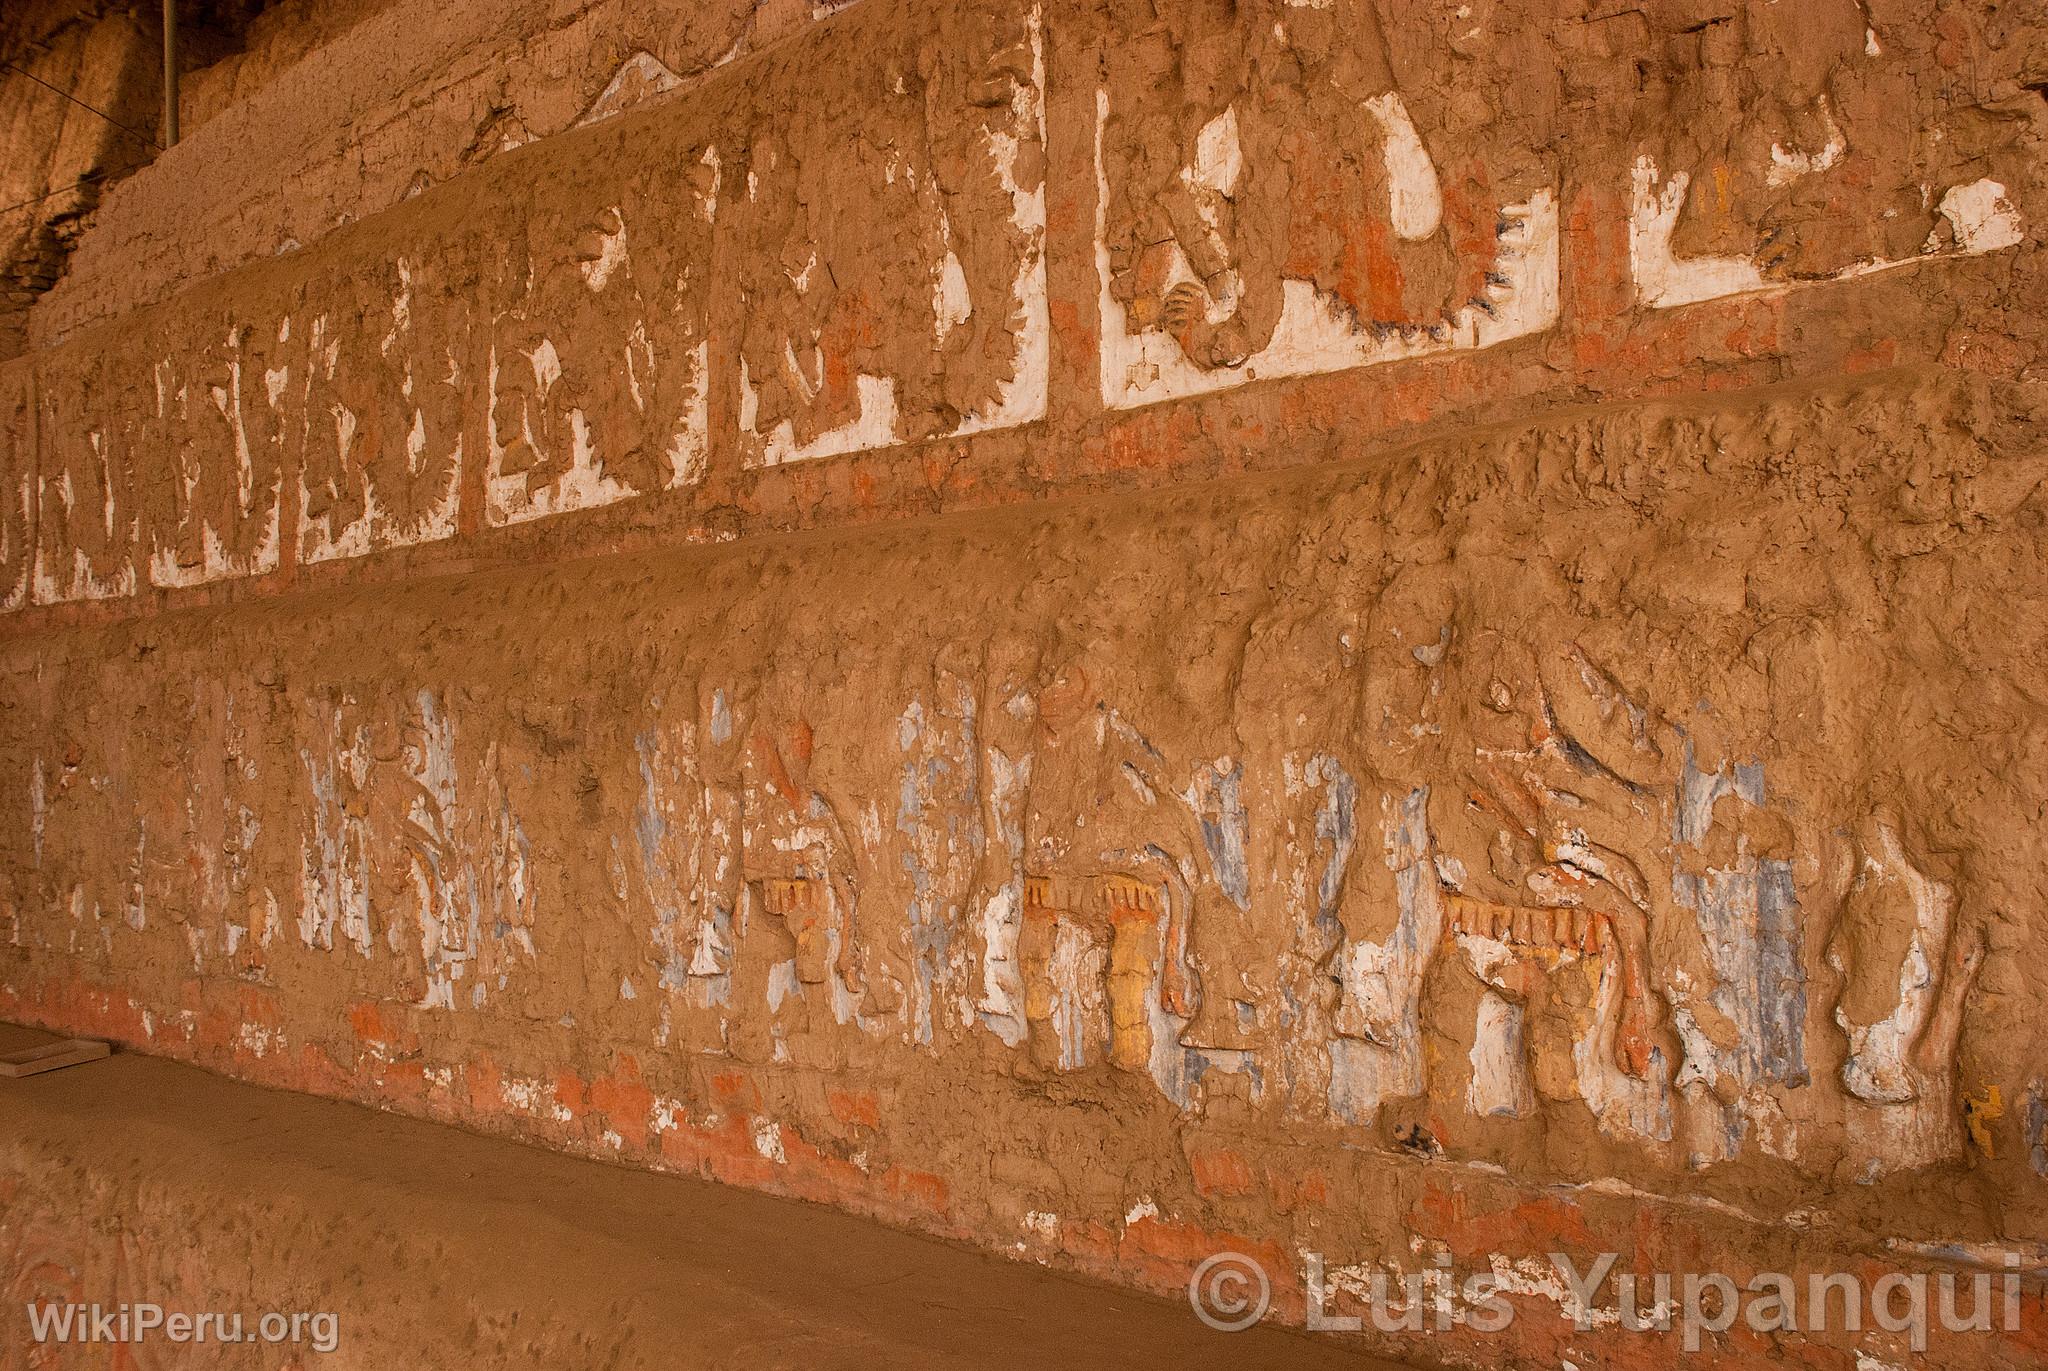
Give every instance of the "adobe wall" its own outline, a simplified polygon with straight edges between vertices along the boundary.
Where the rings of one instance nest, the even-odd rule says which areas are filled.
[[[764,47],[852,0],[580,0],[476,0],[460,5],[424,6],[379,0],[287,0],[254,19],[244,49],[187,76],[181,84],[182,142],[162,154],[159,167],[110,193],[61,282],[37,306],[28,325],[37,345],[47,345],[248,262],[312,245],[335,228],[381,211],[510,149],[679,90],[716,67]],[[149,69],[149,97],[161,90]]]
[[[1323,1253],[1341,1292],[1382,1274],[1495,1272],[1522,1313],[1511,1329],[1378,1340],[1445,1365],[1666,1365],[1668,1341],[1570,1324],[1549,1251],[1650,1271],[2032,1270],[2048,1262],[2048,1073],[2042,1068],[2042,501],[2041,30],[1993,7],[1487,5],[1413,11],[1363,4],[917,6],[869,0],[664,102],[524,146],[290,255],[256,262],[4,367],[0,1015],[114,1038],[244,1076],[816,1200],[1170,1293],[1219,1248],[1260,1256],[1298,1321],[1305,1253]],[[1897,1334],[1762,1335],[1737,1326],[1704,1364],[1912,1365]],[[2037,1365],[2048,1319],[2034,1294],[2022,1332],[1949,1344],[1954,1365]]]
[[[153,108],[161,98],[154,39],[129,13],[94,14],[92,7],[22,0],[0,16],[0,98],[0,359],[18,357],[28,346],[27,311],[58,278],[110,185],[152,159],[158,130]]]

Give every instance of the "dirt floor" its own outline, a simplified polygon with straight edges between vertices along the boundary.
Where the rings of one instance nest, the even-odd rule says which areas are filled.
[[[1185,1305],[1132,1295],[852,1219],[815,1206],[580,1160],[349,1105],[253,1087],[149,1056],[122,1053],[98,1064],[0,1083],[0,1242],[15,1258],[10,1273],[34,1272],[82,1302],[152,1301],[198,1314],[238,1291],[251,1318],[270,1308],[337,1313],[339,1347],[306,1366],[456,1365],[433,1354],[465,1355],[476,1365],[763,1368],[1098,1367],[1387,1368],[1390,1364],[1277,1328],[1227,1335],[1204,1328]],[[0,1309],[0,1366],[107,1365],[104,1348],[33,1348],[15,1291]],[[37,1044],[50,1036],[0,1024],[0,1052]],[[184,1298],[179,1285],[190,1274],[219,1281],[211,1297]],[[158,1346],[141,1365],[183,1365],[190,1349]],[[225,1364],[292,1365],[269,1355]],[[231,1278],[246,1265],[246,1291]]]

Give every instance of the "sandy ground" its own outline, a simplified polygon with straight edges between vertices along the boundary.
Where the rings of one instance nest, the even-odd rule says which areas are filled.
[[[1272,1328],[1229,1336],[1203,1328],[1185,1305],[1140,1297],[894,1231],[809,1205],[566,1157],[358,1107],[249,1086],[159,1059],[124,1053],[97,1064],[0,1084],[0,1164],[80,1178],[77,1194],[32,1175],[0,1218],[0,1240],[23,1265],[22,1229],[63,1227],[68,1204],[84,1244],[107,1243],[107,1220],[118,1217],[130,1250],[179,1247],[221,1279],[217,1289],[154,1291],[133,1262],[120,1292],[82,1288],[79,1297],[261,1309],[289,1290],[340,1316],[340,1349],[308,1365],[370,1363],[387,1351],[467,1348],[483,1364],[549,1363],[580,1347],[593,1365],[743,1368],[962,1367],[1387,1368],[1344,1348]],[[12,1365],[26,1343],[13,1300],[0,1315],[0,1365]],[[0,1024],[0,1052],[48,1040],[48,1035]],[[241,1289],[232,1277],[253,1254],[258,1288]],[[530,1316],[516,1336],[495,1327],[513,1309]]]

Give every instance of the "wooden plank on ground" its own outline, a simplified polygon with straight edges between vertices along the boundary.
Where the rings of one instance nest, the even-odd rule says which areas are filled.
[[[68,1039],[0,1056],[0,1077],[23,1077],[81,1064],[109,1056],[110,1046],[104,1041],[81,1039]]]

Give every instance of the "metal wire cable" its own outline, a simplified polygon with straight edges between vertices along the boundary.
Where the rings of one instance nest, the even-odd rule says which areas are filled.
[[[25,77],[104,120],[116,128],[147,143],[159,151],[163,151],[163,146],[147,135],[121,122],[11,61],[0,61],[0,67],[14,72]]]
[[[92,184],[103,181],[147,164],[146,159],[107,170],[92,172],[70,184],[7,207],[0,209],[0,217]]]

